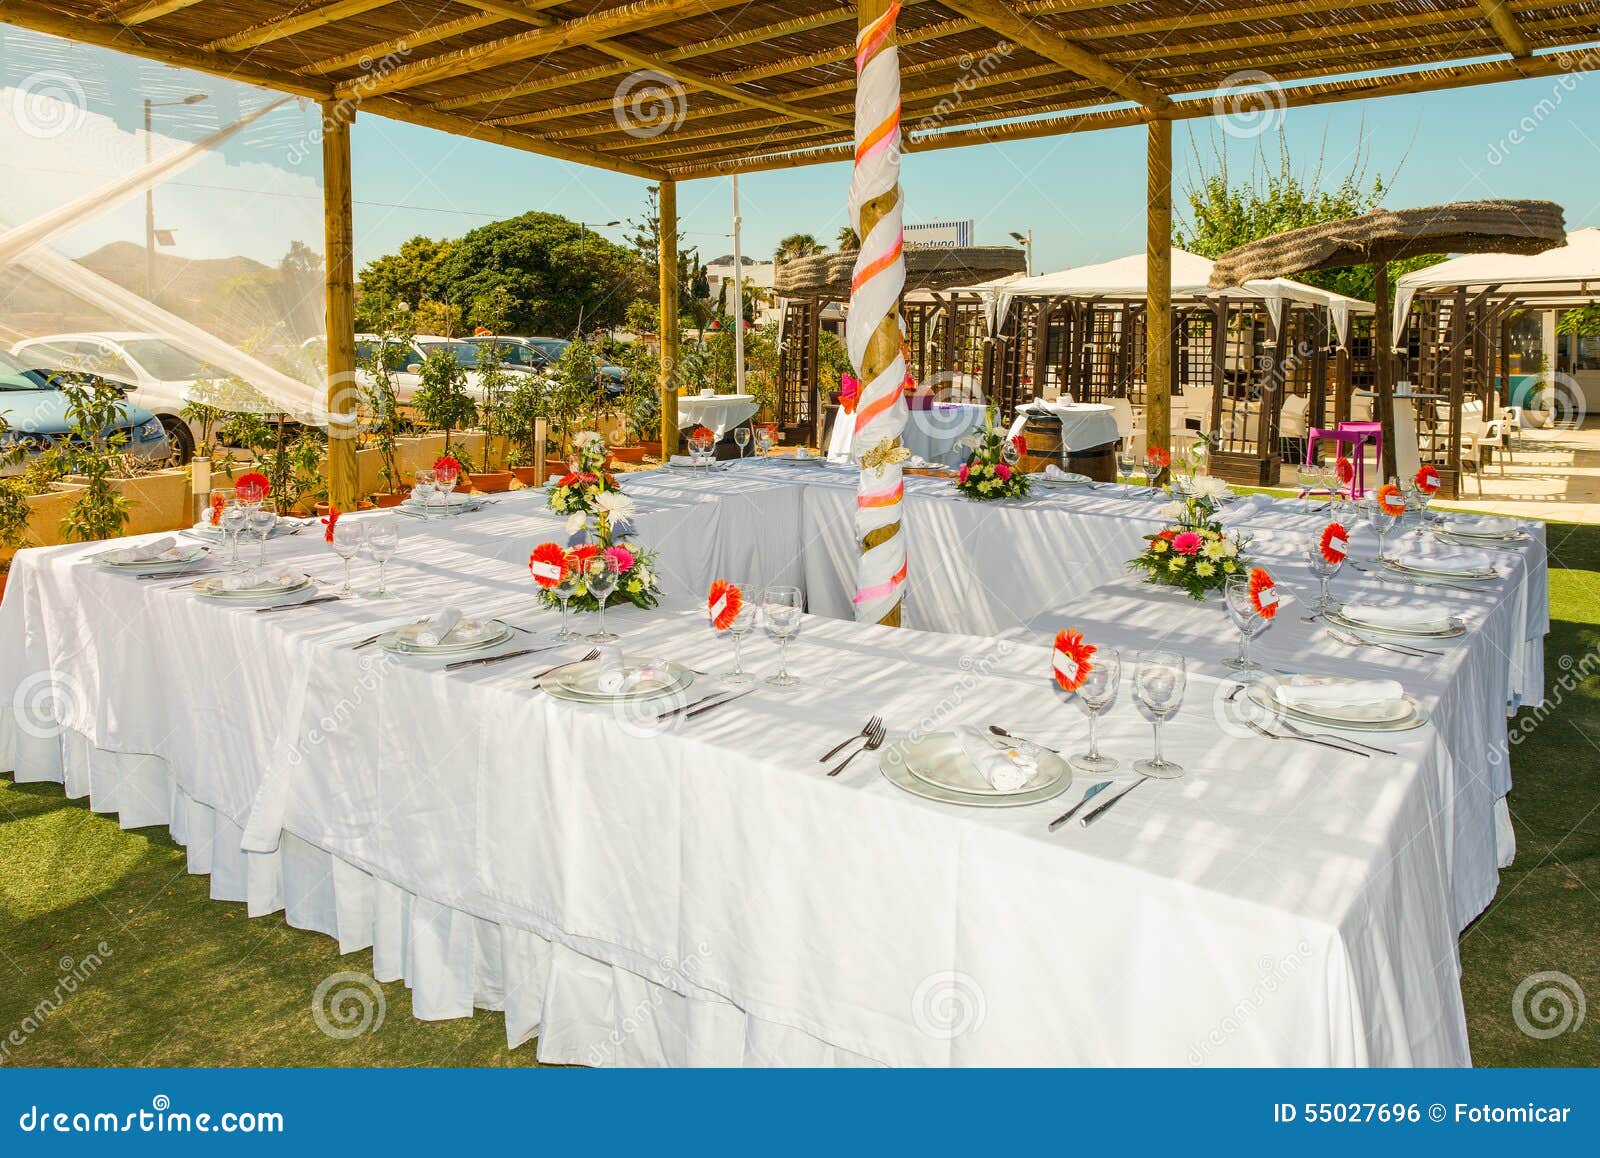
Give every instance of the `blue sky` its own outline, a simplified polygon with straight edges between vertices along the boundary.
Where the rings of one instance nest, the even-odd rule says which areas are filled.
[[[1600,75],[1579,75],[1287,111],[1282,119],[1291,157],[1303,169],[1322,156],[1324,172],[1335,179],[1349,169],[1356,148],[1366,145],[1369,174],[1396,177],[1386,205],[1397,208],[1484,196],[1551,198],[1566,207],[1569,227],[1600,225]],[[909,221],[973,217],[980,243],[1004,244],[1008,231],[1034,229],[1038,270],[1119,257],[1144,246],[1144,132],[1130,128],[906,156],[902,176]],[[538,208],[597,223],[639,215],[645,182],[371,117],[359,120],[354,133],[358,259],[365,261],[416,234],[456,235],[491,218]],[[788,232],[811,232],[828,244],[844,222],[849,165],[837,164],[751,175],[740,180],[746,253],[765,258]],[[683,228],[707,258],[729,250],[730,183],[720,179],[684,182],[678,191]],[[1235,168],[1247,165],[1259,141],[1226,136],[1210,119],[1175,126],[1178,192],[1194,174],[1193,155],[1207,159],[1225,147]]]

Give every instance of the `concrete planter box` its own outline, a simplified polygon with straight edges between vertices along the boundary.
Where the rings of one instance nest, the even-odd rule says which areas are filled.
[[[25,501],[30,509],[28,521],[28,542],[24,545],[30,547],[59,545],[65,541],[60,534],[59,524],[83,488],[69,483],[56,483],[49,492],[27,497]],[[0,551],[0,562],[8,561],[15,555],[17,548],[3,547]]]

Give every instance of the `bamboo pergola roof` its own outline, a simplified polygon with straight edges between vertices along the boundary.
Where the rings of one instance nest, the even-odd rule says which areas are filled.
[[[937,291],[1024,272],[1026,254],[1014,245],[946,248],[906,248],[903,253],[906,270],[905,291]],[[791,259],[777,266],[773,290],[780,296],[848,300],[851,296],[852,277],[857,255],[853,250],[839,253],[825,253]]]
[[[362,111],[654,180],[691,178],[850,159],[856,4],[847,0],[432,0],[423,6],[398,0],[0,0],[0,21],[326,101],[351,101]],[[1579,55],[1552,51],[1596,39],[1600,0],[1139,0],[907,0],[899,21],[906,150],[916,151],[1194,117],[1271,105],[1296,106],[1550,75],[1589,67]],[[1272,81],[1264,96],[1239,83]]]

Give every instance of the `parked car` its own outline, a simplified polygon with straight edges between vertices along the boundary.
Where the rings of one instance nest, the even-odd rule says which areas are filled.
[[[95,374],[125,386],[131,403],[153,414],[161,422],[180,464],[191,459],[200,432],[181,416],[195,381],[212,375],[203,362],[158,334],[137,332],[106,333],[66,333],[24,340],[13,345],[12,354],[27,368],[50,374],[67,371]]]
[[[567,339],[542,337],[500,336],[474,336],[461,341],[474,347],[493,342],[504,348],[504,363],[508,369],[524,372],[553,372],[571,341]],[[608,396],[615,398],[622,394],[627,372],[622,367],[611,363],[601,362],[601,374]]]
[[[72,437],[66,397],[54,376],[27,367],[13,356],[0,352],[0,413],[8,427],[0,436],[0,475],[20,474],[31,460],[57,444]],[[141,407],[129,405],[124,420],[112,429],[126,433],[123,450],[153,464],[168,461],[173,450],[165,428],[157,417]],[[18,461],[10,461],[17,450],[22,453]],[[111,382],[113,386],[126,390],[126,384]]]
[[[385,366],[389,369],[396,400],[408,406],[421,382],[421,365],[428,355],[439,349],[448,349],[461,366],[468,371],[465,386],[467,394],[481,401],[482,393],[475,367],[476,349],[463,340],[431,335],[419,335],[407,341],[387,340],[380,335],[371,333],[356,333],[357,384],[369,388],[372,382],[368,368],[375,352],[382,346]]]

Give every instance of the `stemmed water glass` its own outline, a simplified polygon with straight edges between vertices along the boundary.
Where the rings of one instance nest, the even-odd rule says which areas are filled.
[[[1385,511],[1377,497],[1361,502],[1364,518],[1377,534],[1378,542],[1378,551],[1373,562],[1382,563],[1387,559],[1385,544],[1387,536],[1394,527],[1398,517]]]
[[[226,496],[218,524],[229,545],[229,552],[227,566],[230,571],[240,570],[239,547],[238,540],[248,521],[248,510],[233,491],[216,492]]]
[[[755,443],[758,454],[763,455],[770,453],[774,445],[774,433],[770,427],[763,425],[757,427],[755,433]]]
[[[1090,722],[1089,748],[1086,753],[1070,756],[1069,764],[1092,773],[1111,771],[1121,764],[1117,758],[1101,754],[1098,748],[1097,725],[1099,716],[1114,700],[1119,687],[1120,675],[1120,650],[1113,650],[1108,653],[1097,653],[1090,665],[1090,669],[1075,694],[1089,712]]]
[[[560,627],[555,637],[559,641],[563,641],[581,638],[581,633],[571,627],[568,617],[570,599],[577,593],[583,575],[579,568],[569,562],[564,565],[561,576],[551,590],[559,602],[561,615]]]
[[[256,566],[258,570],[265,565],[265,549],[266,543],[277,523],[276,505],[272,501],[263,499],[249,505],[247,509],[247,521],[250,531],[258,537],[258,553]]]
[[[589,559],[584,565],[584,574],[588,592],[596,598],[598,605],[597,630],[586,637],[593,643],[611,643],[619,640],[621,636],[607,631],[604,616],[606,602],[616,589],[622,576],[616,558],[603,551]]]
[[[780,651],[780,671],[775,675],[768,678],[766,683],[777,686],[791,686],[800,681],[787,671],[787,648],[790,641],[798,635],[800,629],[802,601],[800,589],[790,586],[773,586],[765,589],[763,596],[762,621],[768,636],[778,642]]]
[[[412,499],[420,506],[421,513],[426,517],[429,513],[429,508],[436,490],[437,478],[434,471],[430,469],[424,469],[415,471],[413,480]]]
[[[1130,487],[1136,463],[1135,457],[1131,451],[1123,450],[1117,454],[1117,468],[1122,485]]]
[[[742,425],[734,430],[733,437],[739,451],[740,458],[745,457],[746,450],[751,440],[751,433],[748,426]]]
[[[371,594],[375,597],[381,598],[389,595],[386,583],[386,564],[398,551],[398,527],[393,516],[380,516],[369,520],[365,524],[365,548],[379,566],[379,580],[377,589]],[[337,538],[338,524],[335,529]]]
[[[1022,458],[1022,452],[1011,438],[1007,438],[1002,442],[1001,451],[1001,458],[1008,466],[1015,467]]]
[[[1311,508],[1311,496],[1318,483],[1318,474],[1316,469],[1311,463],[1297,464],[1295,471],[1296,482],[1299,489],[1299,497],[1302,512],[1309,512]]]
[[[330,539],[330,543],[334,551],[344,562],[344,583],[336,593],[340,596],[353,594],[351,575],[351,562],[361,549],[366,529],[362,523],[341,518],[334,523]]]
[[[1222,664],[1231,670],[1245,672],[1261,671],[1261,665],[1250,657],[1250,643],[1268,624],[1268,619],[1260,614],[1251,590],[1251,583],[1248,576],[1240,574],[1229,578],[1224,587],[1225,603],[1228,615],[1240,634],[1240,647],[1238,656],[1224,659]]]
[[[1329,589],[1330,582],[1340,569],[1344,560],[1330,561],[1323,553],[1320,533],[1314,536],[1307,550],[1308,562],[1313,576],[1318,579],[1320,587],[1319,594],[1312,602],[1313,609],[1319,611],[1337,611],[1341,604],[1331,596]]]
[[[753,682],[755,677],[742,668],[742,640],[754,629],[758,616],[758,605],[748,599],[742,598],[738,611],[725,630],[732,639],[734,646],[734,670],[722,674],[721,679],[727,685],[742,686]],[[741,593],[752,589],[742,584],[734,584]]]
[[[1146,457],[1143,463],[1143,472],[1145,476],[1148,489],[1153,492],[1157,489],[1156,483],[1163,469],[1160,464],[1150,457]]]
[[[1176,778],[1183,774],[1182,766],[1163,757],[1161,743],[1161,725],[1165,719],[1177,711],[1183,700],[1186,682],[1185,660],[1180,654],[1153,650],[1139,655],[1133,690],[1137,699],[1154,717],[1154,752],[1152,758],[1135,762],[1134,769],[1146,777],[1159,778]]]

